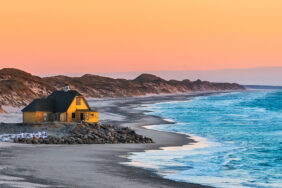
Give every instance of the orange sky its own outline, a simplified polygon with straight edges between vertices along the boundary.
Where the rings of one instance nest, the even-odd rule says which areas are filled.
[[[282,0],[276,0],[43,0],[9,0],[0,2],[0,67],[17,67],[36,74],[57,73],[100,72],[149,71],[156,70],[202,70],[274,66],[282,66]]]

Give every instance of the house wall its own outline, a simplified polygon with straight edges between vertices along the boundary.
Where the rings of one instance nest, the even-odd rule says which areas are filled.
[[[62,122],[66,122],[67,120],[67,113],[61,113],[60,116],[60,121]]]
[[[88,121],[86,122],[94,123],[98,123],[99,119],[99,113],[97,112],[87,112],[88,114],[88,118],[84,120]]]
[[[97,123],[99,120],[99,114],[98,112],[90,111],[78,111],[80,110],[76,111],[75,120],[76,121],[81,121],[80,116],[81,118],[81,113],[85,114],[84,115],[84,121],[92,123]]]
[[[76,96],[72,103],[71,104],[68,110],[67,111],[66,117],[68,123],[69,122],[75,122],[79,121],[79,116],[75,115],[77,116],[74,118],[72,118],[72,113],[76,113],[77,110],[89,110],[89,106],[88,108],[86,101],[83,97],[79,96]],[[77,98],[81,98],[81,102],[80,105],[77,105]]]
[[[26,123],[38,123],[46,121],[49,121],[50,112],[47,112],[39,111],[37,112],[23,112],[23,122]],[[46,114],[46,120],[44,120],[44,114]]]

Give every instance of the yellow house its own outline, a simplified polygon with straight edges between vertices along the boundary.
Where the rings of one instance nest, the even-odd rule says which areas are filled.
[[[67,89],[60,91],[55,91],[45,99],[36,99],[27,106],[22,110],[23,114],[23,122],[26,123],[54,122],[77,122],[84,121],[92,123],[97,123],[99,114],[95,111],[91,110],[85,98],[75,90],[68,90],[68,86]]]

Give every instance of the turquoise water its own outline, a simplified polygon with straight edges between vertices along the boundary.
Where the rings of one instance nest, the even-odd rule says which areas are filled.
[[[170,102],[154,104],[146,107],[146,110],[151,110],[150,114],[160,116],[174,121],[175,124],[153,126],[153,129],[190,134],[195,135],[199,142],[193,148],[168,150],[159,150],[136,153],[130,156],[131,160],[152,169],[157,173],[167,178],[179,181],[193,182],[218,187],[282,187],[282,90],[260,90],[222,94],[209,96],[197,97],[191,100],[176,102]]]

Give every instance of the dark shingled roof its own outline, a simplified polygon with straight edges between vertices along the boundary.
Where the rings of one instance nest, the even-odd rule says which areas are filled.
[[[71,90],[66,92],[64,91],[55,91],[45,99],[37,99],[35,100],[25,108],[21,111],[25,112],[30,111],[32,112],[37,111],[41,111],[60,112],[66,112],[69,107],[76,96],[81,96],[81,94],[74,90]]]
[[[74,90],[71,90],[66,92],[64,91],[55,91],[50,95],[49,95],[47,99],[50,99],[55,100],[55,112],[66,112],[69,107],[76,96],[81,96],[81,94]]]
[[[36,99],[32,102],[21,111],[26,112],[32,112],[39,111],[52,112],[54,111],[55,101],[50,99]]]

